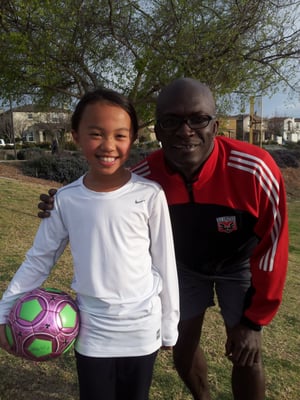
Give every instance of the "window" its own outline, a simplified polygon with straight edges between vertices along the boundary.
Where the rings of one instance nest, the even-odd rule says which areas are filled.
[[[34,140],[34,133],[31,131],[27,131],[25,137],[27,142],[33,142]]]
[[[56,123],[60,122],[59,121],[59,119],[57,115],[57,114],[52,114],[51,117],[51,122]]]

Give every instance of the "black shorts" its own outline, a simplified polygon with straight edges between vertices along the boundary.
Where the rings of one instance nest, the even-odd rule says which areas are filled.
[[[135,357],[107,358],[98,358],[88,357],[75,352],[76,356],[77,369],[79,384],[80,396],[80,400],[148,400],[150,387],[152,379],[154,365],[157,354],[157,351],[149,355]]]
[[[249,270],[244,268],[231,275],[206,276],[184,269],[178,268],[178,273],[180,296],[180,312],[181,320],[187,320],[204,313],[207,308],[215,305],[215,295],[217,298],[218,302],[224,322],[228,327],[232,327],[238,324],[243,314],[245,298],[247,292],[251,284],[251,276]]]

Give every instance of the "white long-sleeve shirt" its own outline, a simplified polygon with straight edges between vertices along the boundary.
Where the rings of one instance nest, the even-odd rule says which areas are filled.
[[[77,292],[77,299],[81,316],[81,326],[76,348],[79,353],[89,356],[100,357],[138,356],[148,354],[158,349],[161,345],[170,346],[176,344],[179,315],[178,285],[172,233],[168,209],[164,193],[158,184],[133,174],[130,180],[122,187],[112,192],[94,192],[84,186],[82,177],[76,181],[58,190],[55,200],[55,206],[50,218],[44,219],[41,223],[31,249],[27,252],[25,260],[19,268],[0,301],[0,323],[5,323],[10,309],[17,298],[24,293],[42,285],[69,241],[75,270],[71,287]]]

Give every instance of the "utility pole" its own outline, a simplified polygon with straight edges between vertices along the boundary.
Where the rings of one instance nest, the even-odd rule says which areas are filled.
[[[260,133],[260,146],[262,149],[263,135],[263,99],[261,94],[261,118]]]
[[[10,114],[11,120],[11,124],[12,136],[14,148],[14,154],[15,160],[17,159],[16,144],[15,138],[14,127],[13,114],[12,103],[11,98],[9,98]]]
[[[253,144],[253,133],[254,115],[254,96],[251,96],[250,99],[250,115],[249,132],[249,143]]]
[[[249,137],[249,143],[253,144],[254,140],[253,135],[254,137],[254,129],[256,133],[257,132],[256,127],[257,123],[261,122],[260,123],[260,127],[259,138],[258,137],[260,147],[262,147],[263,127],[263,118],[262,99],[262,95],[260,94],[261,95],[251,96],[250,99],[250,116]]]

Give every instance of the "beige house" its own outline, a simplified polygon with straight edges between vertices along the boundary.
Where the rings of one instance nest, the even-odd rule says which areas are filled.
[[[27,105],[18,107],[0,113],[0,137],[8,139],[11,142],[27,142],[38,143],[51,142],[55,138],[59,139],[63,135],[70,131],[70,121],[71,115],[70,111],[63,109],[54,109],[49,108],[45,110],[40,109],[36,106],[32,105]]]
[[[236,139],[237,137],[237,116],[220,116],[218,117],[219,125],[219,134],[223,135],[230,138]]]
[[[280,144],[284,142],[292,143],[296,143],[300,141],[300,118],[278,117],[273,117],[268,119],[268,131],[270,136]]]
[[[241,114],[237,116],[237,139],[248,142],[251,141],[251,134],[252,136],[252,143],[258,145],[262,144],[267,138],[266,137],[267,128],[268,124],[268,120],[264,119],[259,116],[254,115],[252,120],[249,114]]]

